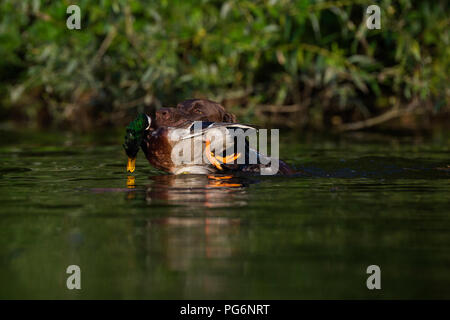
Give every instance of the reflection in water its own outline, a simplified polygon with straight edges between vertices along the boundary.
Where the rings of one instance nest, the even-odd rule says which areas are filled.
[[[233,219],[213,217],[209,218],[191,218],[187,217],[181,218],[172,217],[161,219],[149,219],[146,226],[145,234],[146,242],[145,246],[148,254],[157,251],[161,251],[165,263],[170,270],[177,271],[189,271],[193,269],[197,263],[201,263],[204,259],[228,259],[238,252],[237,240],[240,236],[241,219]]]
[[[196,264],[204,260],[215,259],[223,263],[238,252],[241,224],[241,219],[233,217],[229,207],[241,207],[247,205],[247,189],[250,182],[238,177],[218,175],[160,175],[150,177],[150,184],[146,186],[145,195],[145,201],[150,207],[168,203],[166,216],[147,219],[143,230],[146,261],[151,261],[151,256],[158,251],[163,255],[164,264],[169,270],[186,272],[186,281],[191,283],[188,288],[192,288],[192,283],[198,283],[212,291],[220,290],[225,284],[222,277],[213,277],[193,272]],[[128,176],[127,184],[129,188],[136,186],[133,180]],[[126,199],[132,199],[129,195],[134,193],[130,191]],[[228,211],[220,210],[220,208],[228,208]],[[150,262],[146,269],[152,267]],[[214,211],[206,210],[214,207]]]
[[[128,189],[135,189],[135,177],[133,176],[128,176],[127,178],[127,182],[126,184]],[[135,192],[128,192],[127,195],[127,199],[130,200],[134,199],[135,197]]]
[[[450,298],[450,242],[448,206],[450,191],[450,170],[448,158],[448,142],[416,147],[406,143],[393,150],[390,145],[368,143],[363,146],[326,144],[302,145],[293,138],[284,151],[308,177],[243,177],[179,175],[147,176],[159,174],[151,168],[143,168],[128,178],[124,175],[123,154],[120,147],[98,146],[94,148],[72,147],[69,154],[57,148],[35,147],[0,152],[0,284],[0,298],[77,299],[301,299],[375,298],[374,293],[366,289],[364,277],[367,265],[375,263],[382,266],[383,280],[396,285],[383,288],[380,298]],[[85,290],[74,292],[66,288],[66,267],[77,263],[86,272],[82,279]]]
[[[128,188],[133,189],[131,188],[135,188],[135,177],[133,176],[128,176],[127,179],[127,183],[126,183]]]
[[[152,183],[147,187],[146,194],[146,200],[149,203],[156,199],[167,201],[171,204],[212,208],[242,206],[246,205],[245,197],[246,193],[246,184],[243,179],[231,176],[226,176],[212,175],[208,176],[202,175],[163,175],[150,177]]]

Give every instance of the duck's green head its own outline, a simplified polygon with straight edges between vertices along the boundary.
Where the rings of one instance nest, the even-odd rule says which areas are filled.
[[[127,126],[126,130],[125,141],[123,146],[128,157],[127,171],[133,172],[135,168],[135,160],[144,136],[145,131],[149,129],[151,124],[151,118],[145,114],[141,113]]]

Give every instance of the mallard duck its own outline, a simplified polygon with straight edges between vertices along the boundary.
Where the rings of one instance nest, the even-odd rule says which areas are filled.
[[[125,142],[123,146],[128,157],[127,171],[131,172],[135,170],[136,155],[141,147],[147,159],[154,167],[173,174],[189,173],[194,174],[207,174],[232,171],[257,173],[263,170],[269,170],[270,166],[262,164],[274,161],[279,161],[279,168],[281,174],[290,174],[294,172],[283,162],[263,155],[251,148],[246,141],[243,147],[237,150],[237,137],[233,135],[232,130],[238,129],[245,130],[257,130],[252,127],[237,123],[222,123],[185,120],[176,127],[153,127],[151,117],[145,114],[139,114],[137,118],[128,125],[126,131]],[[251,163],[248,159],[254,159]],[[267,174],[277,174],[268,172]]]

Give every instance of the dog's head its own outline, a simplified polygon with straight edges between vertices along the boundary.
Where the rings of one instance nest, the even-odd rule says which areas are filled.
[[[175,127],[182,124],[187,120],[192,121],[226,122],[230,122],[231,123],[236,122],[236,118],[232,113],[228,113],[222,105],[212,101],[204,99],[189,99],[178,104],[176,108],[162,108],[156,112],[156,118],[155,122],[157,127],[164,126],[170,126]]]

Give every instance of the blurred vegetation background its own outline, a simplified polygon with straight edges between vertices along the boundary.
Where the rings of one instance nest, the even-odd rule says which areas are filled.
[[[195,1],[173,0],[152,1],[124,0],[77,1],[1,0],[0,5],[0,121],[35,127],[46,127],[91,130],[99,127],[124,125],[138,111],[150,112],[164,106],[173,106],[186,98],[207,98],[220,102],[245,122],[321,130],[354,130],[389,123],[417,128],[429,127],[434,121],[448,121],[450,112],[449,65],[450,50],[448,1],[389,1],[230,0],[226,1],[199,0]],[[377,3],[381,9],[381,30],[368,30],[366,26],[366,7]],[[66,27],[67,7],[76,3],[81,9],[81,30],[70,30]]]

